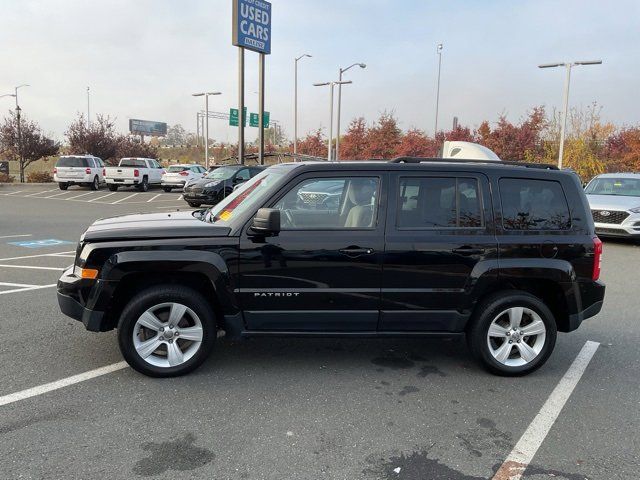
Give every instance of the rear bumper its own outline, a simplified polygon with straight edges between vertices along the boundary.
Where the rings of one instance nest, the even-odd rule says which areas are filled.
[[[184,188],[184,186],[186,182],[184,181],[180,182],[180,181],[161,180],[161,186],[164,187]]]
[[[141,179],[119,179],[107,178],[106,181],[107,184],[124,185],[136,185],[140,183]]]
[[[79,184],[85,183],[89,183],[93,182],[94,175],[84,175],[80,177],[75,177],[67,176],[56,174],[54,174],[54,182],[60,183]]]
[[[576,330],[581,324],[583,320],[590,318],[598,314],[602,309],[606,287],[604,283],[600,281],[580,283],[580,296],[581,297],[583,310],[568,315],[568,331]]]

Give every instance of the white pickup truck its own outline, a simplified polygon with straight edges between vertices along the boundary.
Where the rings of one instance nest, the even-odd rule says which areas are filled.
[[[165,171],[156,160],[147,158],[122,158],[117,167],[106,167],[105,179],[110,191],[117,191],[120,186],[136,186],[138,190],[146,192],[151,185],[161,185],[162,177]]]

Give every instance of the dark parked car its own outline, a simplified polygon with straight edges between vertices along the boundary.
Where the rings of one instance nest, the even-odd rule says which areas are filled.
[[[599,280],[602,245],[594,232],[594,223],[578,177],[572,172],[538,165],[402,158],[394,162],[310,163],[282,164],[268,168],[209,210],[124,216],[96,221],[81,237],[73,267],[64,272],[58,283],[58,300],[63,313],[80,321],[91,331],[117,330],[121,352],[132,367],[152,377],[184,374],[200,365],[213,349],[219,329],[232,338],[258,336],[466,336],[472,355],[494,374],[522,375],[543,365],[554,348],[557,332],[571,332],[602,309],[605,287]],[[321,194],[325,201],[305,201],[306,193]]]
[[[192,207],[199,207],[202,205],[214,205],[232,193],[235,187],[253,177],[265,169],[259,166],[231,165],[217,167],[210,171],[205,177],[200,180],[194,181],[184,188],[183,199]]]

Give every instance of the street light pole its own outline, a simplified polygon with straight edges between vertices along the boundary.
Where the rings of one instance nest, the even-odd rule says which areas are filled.
[[[437,134],[438,128],[439,100],[440,88],[441,68],[441,64],[443,44],[441,43],[437,45],[438,63],[437,89],[436,100],[435,118],[434,139]]]
[[[18,89],[22,87],[31,86],[27,84],[22,84],[14,88],[14,95],[16,103],[17,128],[18,144],[18,151],[20,171],[20,179],[21,183],[24,183],[24,174],[23,163],[24,163],[23,156],[22,147],[21,124],[21,108],[19,107],[18,96]]]
[[[200,93],[195,93],[191,95],[195,97],[205,96],[205,129],[204,133],[205,139],[205,168],[209,169],[209,146],[208,142],[209,138],[209,118],[208,97],[211,95],[221,95],[221,92],[204,92]]]
[[[87,88],[87,128],[90,128],[90,88],[88,85]]]
[[[340,160],[339,154],[340,134],[341,112],[341,84],[338,84],[338,97],[337,120],[337,125],[336,148],[336,161]],[[351,68],[355,66],[359,66],[362,69],[366,68],[366,64],[362,63],[355,63],[347,67],[339,69],[339,81],[341,82],[343,74],[344,73]]]
[[[347,84],[351,84],[353,81],[335,81],[333,82],[315,83],[314,86],[330,86],[330,107],[329,112],[330,116],[329,123],[328,153],[327,158],[328,161],[332,161],[333,156],[332,155],[333,126],[333,107],[334,89],[335,85]]]
[[[304,54],[295,58],[294,65],[294,155],[298,154],[297,153],[297,145],[298,133],[297,129],[298,125],[298,61],[305,57],[311,58],[312,56],[308,54]]]
[[[564,109],[563,107],[561,126],[559,150],[558,163],[558,168],[562,170],[563,164],[563,158],[565,137],[567,116],[568,116],[568,103],[570,84],[571,70],[573,66],[584,65],[593,65],[602,64],[602,60],[591,60],[589,61],[581,61],[544,64],[538,66],[538,68],[545,68],[566,67],[566,73],[563,99]]]

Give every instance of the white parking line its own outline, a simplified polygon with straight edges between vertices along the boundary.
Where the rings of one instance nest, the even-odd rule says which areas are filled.
[[[20,265],[16,265],[0,264],[0,268],[14,268],[27,269],[44,270],[61,271],[66,269],[64,268],[50,267],[30,266]]]
[[[110,373],[126,368],[127,366],[125,361],[120,362],[95,369],[59,380],[0,397],[0,406],[2,406],[22,400],[47,393],[59,389],[88,380]]]
[[[64,199],[67,200],[71,200],[85,196],[93,193],[95,192],[91,191],[86,193],[85,193],[68,198]]]
[[[30,197],[42,194],[49,193],[53,191],[57,191],[59,189],[52,189],[54,190],[49,190],[45,191],[37,192],[25,195],[23,196],[26,197]]]
[[[19,287],[34,287],[38,285],[26,284],[14,283],[4,282],[0,282],[0,286]]]
[[[0,291],[0,295],[2,295],[27,291],[37,290],[47,288],[55,287],[57,285],[55,284],[48,284],[50,285],[45,285],[35,286],[20,288],[9,290],[4,291]]]
[[[600,344],[592,341],[587,341],[574,361],[538,413],[504,462],[494,476],[492,480],[520,480],[526,469],[538,450],[585,371]]]
[[[0,236],[0,239],[9,238],[25,237],[29,237],[33,235],[31,234],[21,234],[19,235],[10,235]]]
[[[156,198],[162,195],[160,194],[158,194],[156,195],[150,199],[146,201],[148,202],[146,203],[150,203],[151,202]]]
[[[111,203],[113,205],[118,204],[124,201],[137,195],[138,195],[138,193],[134,193],[128,196]]]
[[[183,199],[183,195],[181,195],[176,199],[179,200]]]
[[[18,193],[25,192],[21,190],[19,191],[15,191],[10,193],[6,193],[3,195],[7,196],[14,195]]]
[[[63,252],[51,253],[44,254],[40,254],[14,257],[0,258],[0,261],[16,260],[33,258],[44,257],[53,257],[66,256],[69,254],[74,254],[76,251],[67,251]],[[73,255],[68,255],[71,256]]]
[[[44,198],[46,199],[53,198],[71,193],[72,192],[64,191],[63,192],[48,196],[44,197],[37,197],[40,198]]]
[[[96,200],[100,200],[102,199],[116,194],[118,192],[112,192],[103,196],[97,197],[87,201],[87,203],[95,202]]]

